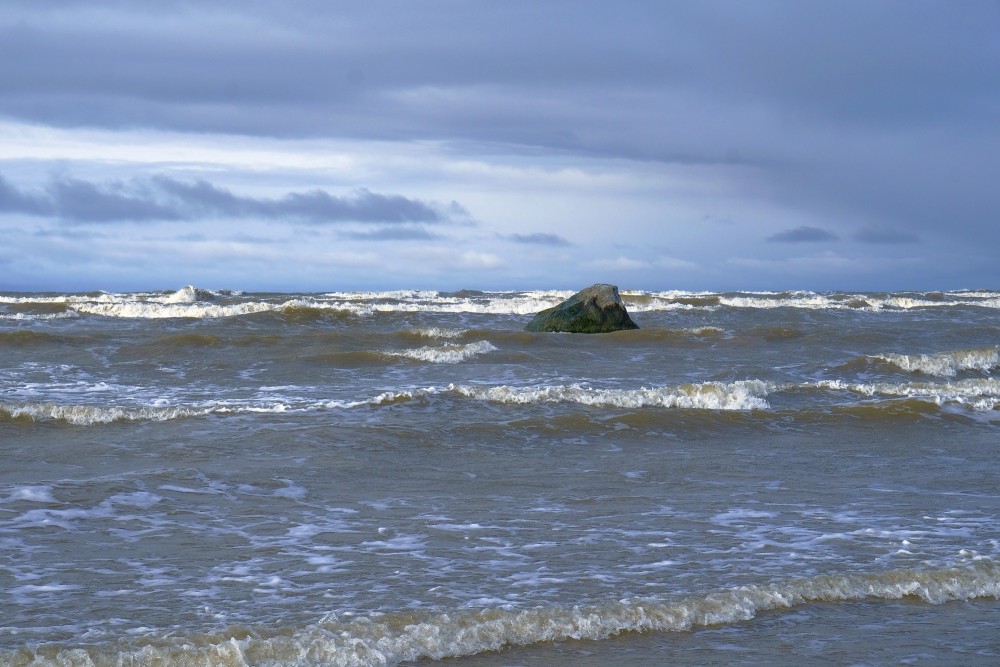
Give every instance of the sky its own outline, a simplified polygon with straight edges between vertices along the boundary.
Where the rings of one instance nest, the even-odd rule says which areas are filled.
[[[197,287],[254,291],[577,289],[607,281],[626,289],[877,291],[1000,288],[1000,38],[1000,3],[857,0],[652,1],[277,0],[5,0],[0,6],[0,291],[127,291]]]

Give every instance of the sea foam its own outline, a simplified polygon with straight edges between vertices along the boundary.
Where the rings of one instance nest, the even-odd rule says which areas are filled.
[[[104,424],[119,421],[164,421],[180,417],[207,414],[210,410],[201,410],[179,407],[154,407],[148,406],[140,407],[71,405],[48,403],[30,403],[17,405],[0,404],[0,412],[4,412],[13,418],[28,418],[32,420],[61,420],[74,425]]]
[[[771,392],[779,388],[777,384],[756,380],[744,380],[730,383],[709,382],[671,387],[628,389],[599,389],[577,384],[533,387],[489,386],[472,386],[450,385],[448,389],[458,394],[476,399],[502,403],[526,404],[539,403],[578,403],[583,405],[626,408],[654,407],[723,410],[743,410],[766,409],[770,406],[764,398]]]
[[[465,361],[482,354],[497,350],[497,348],[488,341],[479,341],[463,345],[448,345],[437,347],[427,347],[398,351],[384,352],[387,356],[404,358],[432,363],[455,364]]]
[[[975,370],[987,372],[1000,366],[1000,349],[994,347],[952,351],[930,354],[911,355],[891,353],[887,354],[875,355],[871,358],[886,362],[905,371],[945,377],[953,377],[962,371]]]
[[[79,314],[127,318],[224,318],[264,312],[294,313],[306,309],[339,311],[364,316],[387,312],[511,315],[531,315],[557,304],[573,294],[569,291],[543,290],[512,292],[445,293],[433,291],[407,290],[384,292],[331,292],[323,294],[301,295],[279,302],[272,297],[226,291],[213,291],[189,285],[173,292],[116,293],[46,296],[0,296],[0,304],[60,303],[66,305],[67,311],[53,314],[0,313],[0,319],[50,319],[75,316]],[[728,293],[669,291],[655,292],[622,290],[622,297],[628,309],[635,312],[714,310],[721,308],[752,309],[790,308],[816,310],[856,310],[873,312],[963,306],[1000,309],[1000,294],[989,292],[964,292],[889,294],[790,292],[750,292]]]
[[[874,398],[881,397],[917,399],[939,405],[952,403],[962,405],[978,412],[987,412],[996,409],[1000,402],[1000,380],[993,378],[982,378],[940,383],[852,383],[839,380],[817,382],[813,386],[824,389],[843,390]]]
[[[315,623],[300,627],[237,628],[211,633],[160,638],[153,635],[80,648],[50,642],[38,649],[26,647],[0,651],[0,662],[15,659],[38,666],[73,664],[109,665],[120,664],[197,665],[330,665],[345,666],[392,665],[423,659],[439,660],[501,650],[509,647],[570,640],[603,640],[627,632],[676,632],[748,621],[765,612],[775,612],[815,604],[910,599],[928,604],[983,598],[1000,598],[1000,569],[992,561],[981,559],[964,566],[925,570],[905,569],[859,574],[834,574],[723,589],[681,598],[632,598],[597,603],[515,609],[498,607],[447,612],[415,612],[362,617],[330,613]]]

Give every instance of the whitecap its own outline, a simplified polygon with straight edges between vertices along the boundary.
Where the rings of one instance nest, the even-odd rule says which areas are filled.
[[[48,419],[61,420],[74,425],[84,425],[103,424],[119,421],[135,421],[140,420],[163,421],[180,417],[204,414],[208,411],[177,407],[133,407],[111,406],[72,405],[45,403],[29,403],[20,405],[0,404],[0,411],[5,412],[13,418],[27,417],[33,420],[43,420]]]
[[[0,314],[0,319],[6,320],[23,321],[48,320],[62,319],[79,317],[79,313],[71,311],[57,313],[35,314],[21,312],[10,314]]]
[[[163,299],[163,302],[168,303],[192,303],[198,300],[199,297],[197,288],[191,285],[188,285]]]
[[[462,337],[468,331],[464,329],[436,327],[429,327],[413,330],[413,334],[423,337],[435,339],[453,339]]]
[[[963,380],[956,382],[934,383],[850,383],[839,380],[818,382],[813,385],[818,388],[849,391],[869,397],[880,397],[911,398],[929,401],[937,405],[952,403],[963,405],[977,412],[987,412],[996,409],[1000,402],[1000,380],[993,378]]]
[[[905,371],[945,377],[952,377],[963,371],[969,370],[990,371],[1000,366],[1000,348],[994,347],[951,351],[929,354],[910,355],[893,353],[875,355],[871,357],[893,365]]]
[[[628,632],[680,632],[710,626],[722,626],[748,621],[763,613],[794,609],[806,605],[844,602],[912,599],[931,604],[1000,596],[1000,568],[983,559],[962,567],[938,569],[898,569],[869,573],[824,575],[693,593],[685,597],[667,598],[636,597],[595,603],[515,608],[498,598],[484,596],[476,600],[487,607],[439,612],[409,610],[404,613],[360,616],[350,613],[329,613],[316,622],[302,627],[257,628],[232,635],[214,633],[174,635],[167,639],[88,646],[86,650],[69,645],[47,644],[43,647],[24,647],[0,653],[0,662],[15,655],[23,662],[43,665],[76,663],[82,655],[99,664],[261,664],[397,665],[403,662],[475,655],[511,647],[570,640],[602,640]],[[18,588],[20,594],[65,590],[65,584],[56,583]],[[519,582],[515,585],[538,585],[545,577]],[[263,582],[272,587],[284,584],[278,579]],[[668,567],[666,560],[652,566]]]
[[[38,485],[30,485],[24,486],[14,487],[6,499],[0,501],[1,502],[13,502],[20,501],[42,503],[54,503],[58,502],[52,494],[52,488],[48,486]]]
[[[479,355],[497,350],[497,348],[488,341],[479,341],[463,345],[448,345],[437,347],[427,347],[398,351],[384,352],[388,356],[405,358],[432,363],[454,364],[463,362]]]
[[[770,408],[764,397],[780,387],[776,384],[759,380],[745,380],[728,383],[710,382],[658,388],[623,389],[597,389],[578,384],[531,387],[449,385],[448,390],[471,398],[502,403],[524,404],[570,402],[584,405],[629,408],[654,407],[723,410],[749,410]]]

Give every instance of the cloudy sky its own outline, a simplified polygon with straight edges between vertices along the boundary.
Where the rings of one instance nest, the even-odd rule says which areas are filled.
[[[262,290],[579,288],[594,282],[614,282],[627,289],[737,290],[742,289],[882,290],[1000,288],[1000,3],[983,1],[637,1],[538,0],[253,1],[4,0],[0,14],[0,290],[145,290],[184,286]]]

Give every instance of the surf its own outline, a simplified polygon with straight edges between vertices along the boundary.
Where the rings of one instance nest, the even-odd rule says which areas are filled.
[[[393,665],[423,659],[443,660],[503,650],[511,647],[572,640],[601,641],[627,633],[680,632],[747,622],[764,613],[789,612],[809,605],[906,600],[932,605],[986,598],[1000,599],[1000,567],[984,558],[962,566],[928,569],[900,569],[866,573],[835,573],[720,589],[673,598],[640,597],[565,605],[545,605],[527,609],[498,607],[441,611],[419,610],[365,616],[330,612],[316,622],[300,627],[237,626],[214,631],[194,632],[172,631],[165,637],[146,627],[131,638],[91,642],[55,642],[0,651],[2,664],[47,665],[83,664],[98,667],[123,664],[267,666],[276,667]]]

